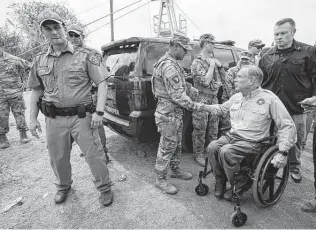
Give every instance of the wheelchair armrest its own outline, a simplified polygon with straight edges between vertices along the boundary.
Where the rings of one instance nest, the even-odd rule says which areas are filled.
[[[256,140],[257,143],[271,142],[276,140],[277,137],[275,136],[270,136],[266,137]]]

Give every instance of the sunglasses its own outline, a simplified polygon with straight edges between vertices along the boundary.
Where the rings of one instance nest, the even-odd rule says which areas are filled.
[[[81,36],[75,33],[68,33],[68,36],[71,38],[76,37],[74,38],[78,38]]]

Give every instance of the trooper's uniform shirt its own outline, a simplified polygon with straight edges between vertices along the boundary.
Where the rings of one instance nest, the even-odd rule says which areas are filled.
[[[240,93],[235,94],[228,101],[221,105],[212,105],[216,114],[221,114],[230,112],[231,122],[231,128],[230,133],[236,135],[245,140],[254,141],[269,136],[269,132],[272,120],[274,121],[277,129],[277,142],[280,151],[288,151],[296,143],[296,129],[293,121],[283,104],[278,97],[269,90],[265,90],[260,87],[245,96]]]
[[[75,48],[68,42],[66,49],[60,56],[57,56],[51,46],[47,52],[48,53],[41,53],[35,57],[28,81],[28,87],[31,88],[41,87],[44,91],[44,100],[54,103],[56,107],[64,108],[65,107],[75,107],[80,104],[92,104],[91,95],[92,81],[97,85],[109,77],[108,73],[101,62],[102,58],[100,54],[84,48]]]

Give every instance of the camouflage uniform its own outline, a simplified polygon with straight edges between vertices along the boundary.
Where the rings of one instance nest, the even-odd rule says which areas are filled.
[[[232,95],[236,93],[234,80],[237,76],[237,74],[239,71],[243,66],[243,64],[241,60],[239,60],[239,61],[236,66],[229,69],[226,74],[226,83],[228,95],[228,98],[223,101],[227,101]],[[252,56],[252,53],[248,51],[242,51],[240,55],[240,59],[245,59],[251,60]],[[252,60],[249,65],[253,65]]]
[[[0,135],[5,134],[9,132],[9,118],[10,108],[15,118],[18,130],[28,130],[25,120],[25,105],[23,97],[24,85],[27,80],[27,75],[26,71],[30,70],[30,66],[28,62],[5,52],[3,52],[3,56],[0,60],[0,124]]]
[[[250,41],[248,45],[249,51],[251,52],[250,48],[253,47],[258,47],[256,48],[261,49],[266,45],[262,43],[262,40],[258,39],[254,39]],[[259,65],[260,55],[256,55],[254,53],[251,58],[252,65],[253,64],[257,66]]]
[[[197,90],[185,81],[183,68],[178,63],[174,57],[168,52],[154,65],[154,68],[152,82],[152,89],[155,96],[158,100],[155,115],[156,124],[161,135],[157,156],[155,168],[158,178],[166,178],[169,167],[174,171],[179,168],[182,146],[181,144],[183,121],[182,122],[183,108],[190,110],[200,110],[202,107],[200,103],[193,102],[188,95],[196,95]],[[176,42],[176,37],[172,39]]]
[[[200,54],[193,62],[191,67],[192,77],[193,75],[194,86],[198,89],[199,93],[199,102],[210,105],[218,103],[217,94],[219,87],[222,86],[220,73],[221,75],[220,69],[214,66],[214,73],[213,78],[207,86],[205,83],[205,76],[207,73],[210,66],[208,59],[204,59]],[[195,157],[199,156],[204,155],[204,146],[209,144],[213,140],[217,139],[218,127],[218,116],[214,115],[214,117],[205,111],[194,111],[192,115],[193,128],[194,128],[192,135],[193,149],[193,153]]]

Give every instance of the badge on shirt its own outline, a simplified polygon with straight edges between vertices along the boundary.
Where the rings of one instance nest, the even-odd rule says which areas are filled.
[[[90,55],[89,53],[88,59],[91,63],[95,65],[100,66],[100,64],[102,60],[102,58],[100,54],[96,53],[91,53]]]
[[[266,101],[262,98],[261,98],[257,100],[257,104],[259,105],[263,105],[265,102]]]

